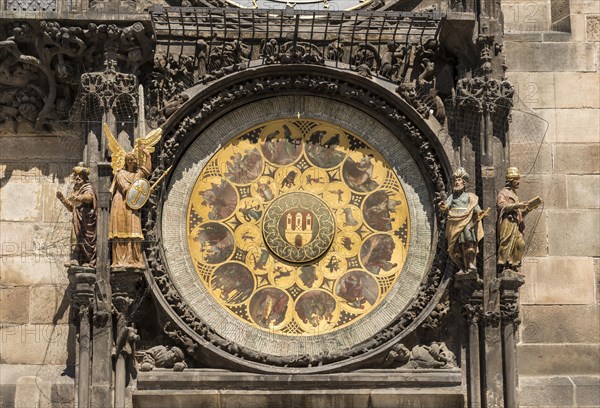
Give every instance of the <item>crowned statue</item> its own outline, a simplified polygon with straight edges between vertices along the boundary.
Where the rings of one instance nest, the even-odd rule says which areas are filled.
[[[112,197],[109,226],[109,238],[112,242],[112,257],[111,266],[112,270],[129,269],[146,269],[142,252],[142,243],[143,237],[139,208],[142,206],[136,203],[146,203],[141,198],[147,199],[150,191],[145,180],[151,175],[151,154],[154,150],[153,146],[158,143],[162,135],[162,129],[158,128],[149,133],[145,138],[136,139],[134,149],[128,154],[123,148],[111,132],[108,126],[104,123],[104,130],[112,157],[113,180],[110,190]],[[144,179],[143,183],[137,182]]]

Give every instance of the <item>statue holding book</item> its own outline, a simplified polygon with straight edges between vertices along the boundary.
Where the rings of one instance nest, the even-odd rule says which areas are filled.
[[[506,175],[506,182],[505,186],[499,193],[497,197],[498,225],[497,224],[498,244],[497,264],[503,269],[509,269],[517,271],[521,264],[524,254],[525,246],[525,242],[523,233],[525,228],[524,217],[532,210],[542,203],[541,198],[537,197],[525,202],[520,201],[516,193],[520,185],[520,175],[519,170],[515,167],[508,167]]]

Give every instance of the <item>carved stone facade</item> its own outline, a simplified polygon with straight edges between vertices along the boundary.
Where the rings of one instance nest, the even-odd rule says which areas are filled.
[[[221,406],[259,402],[265,406],[386,406],[503,407],[542,406],[600,406],[593,389],[599,380],[597,294],[592,290],[599,244],[584,231],[598,225],[597,202],[580,196],[597,190],[597,123],[590,118],[600,109],[596,99],[583,100],[565,86],[551,70],[579,72],[572,84],[597,91],[597,13],[574,0],[570,4],[586,15],[584,20],[573,19],[571,38],[541,32],[539,43],[510,31],[526,27],[506,13],[527,11],[513,1],[364,1],[342,12],[334,0],[314,6],[256,2],[253,7],[214,0],[189,2],[0,2],[0,144],[2,246],[0,406],[168,406],[212,403],[215,389]],[[94,241],[95,263],[61,266],[69,256],[71,223],[53,194],[73,191],[66,177],[81,160],[90,168],[97,237]],[[462,166],[468,172],[484,234],[467,269],[460,271],[448,251],[445,204],[454,195],[452,174]],[[495,205],[508,167],[521,168],[521,199],[543,196],[546,203],[528,214],[523,260],[510,267],[497,256],[499,226],[505,214]],[[140,258],[146,267],[111,269],[110,213],[114,191],[144,180],[146,204],[133,212],[141,219]],[[118,181],[109,164],[135,145],[144,151],[150,173]],[[559,62],[529,63],[529,55],[543,55],[547,46]],[[550,284],[557,277],[574,299],[568,306],[569,300]],[[152,131],[165,135],[145,147],[142,137]],[[566,125],[569,121],[582,122],[579,137]],[[552,0],[550,16],[558,15],[558,4]],[[579,59],[563,59],[575,47]],[[548,136],[541,117],[552,120]],[[546,85],[527,82],[531,73]],[[565,96],[547,93],[559,86]]]

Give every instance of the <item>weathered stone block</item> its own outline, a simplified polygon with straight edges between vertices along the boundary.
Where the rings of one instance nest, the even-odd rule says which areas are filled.
[[[519,33],[506,33],[504,37],[505,38],[505,42],[509,41],[510,42],[537,42],[537,41],[541,42],[543,37],[543,33],[539,32],[521,32]]]
[[[512,144],[511,142],[510,151],[510,160],[511,166],[517,166],[523,174],[529,174],[534,175],[548,173],[552,173],[552,145],[545,143],[518,143]]]
[[[55,324],[60,323],[62,324],[69,323],[69,315],[71,299],[66,286],[58,285],[54,286],[35,286],[31,288],[30,319],[30,324]]]
[[[590,175],[569,175],[567,178],[567,200],[569,208],[590,209],[596,209],[600,208],[600,179],[598,176]]]
[[[544,209],[561,208],[565,208],[567,204],[566,183],[566,175],[524,175],[521,180],[521,185],[518,191],[519,198],[524,201],[529,200],[539,195],[544,200]],[[529,216],[524,219],[528,220]]]
[[[42,185],[33,183],[7,183],[0,191],[0,220],[5,221],[41,221],[42,209]]]
[[[598,143],[600,132],[600,110],[596,109],[556,109],[556,143]],[[583,92],[584,95],[588,92]]]
[[[534,109],[547,108],[553,108],[556,106],[555,89],[555,77],[553,72],[510,72],[507,76],[509,81],[513,84],[515,88],[516,98],[530,108]]]
[[[584,257],[542,257],[538,258],[525,258],[521,271],[525,276],[525,282],[521,292],[522,296],[521,300],[523,304],[595,304],[594,283],[595,281],[593,259]]]
[[[39,381],[50,383],[50,394],[47,396],[51,402],[44,405],[34,405],[31,407],[40,407],[65,408],[74,406],[74,379],[65,374],[65,365],[31,365],[9,364],[0,364],[0,378],[2,379],[0,387],[0,407],[27,407],[24,405],[15,405],[15,398],[18,384],[20,385],[19,392],[19,398],[25,398],[21,395],[25,390],[22,386],[23,382],[27,383],[29,381],[19,379],[30,377],[34,377]],[[48,392],[47,387],[43,391]]]
[[[43,206],[43,222],[55,224],[58,223],[72,223],[72,215],[56,197],[56,192],[60,191],[67,197],[71,192],[63,185],[52,183],[44,183],[42,186],[41,198]]]
[[[594,273],[596,276],[596,304],[600,305],[600,258],[594,258]]]
[[[548,236],[547,215],[546,211],[542,211],[541,209],[537,209],[526,215],[524,237],[526,243],[525,252],[525,257],[539,257],[548,255]]]
[[[600,349],[597,344],[519,344],[517,348],[519,367],[519,374],[523,376],[545,376],[596,375],[600,370]]]
[[[550,227],[548,233],[548,252],[550,256],[597,256],[600,252],[600,241],[598,238],[598,231],[600,231],[600,214],[598,211],[588,210],[571,211],[561,210],[548,210],[548,224]]]
[[[572,377],[571,379],[575,385],[575,401],[577,407],[596,407],[600,406],[600,376],[594,376]]]
[[[597,144],[559,144],[554,147],[555,151],[554,169],[556,173],[587,174],[596,174],[600,173],[600,146]]]
[[[533,407],[550,406],[554,407],[563,406],[572,406],[574,389],[572,381],[568,378],[562,377],[520,377],[520,392],[519,394],[521,407]]]
[[[505,47],[507,59],[507,64],[515,71],[548,72],[556,71],[561,72],[573,71],[592,72],[596,71],[597,67],[597,49],[594,44],[578,43],[538,43],[516,42],[505,42]]]
[[[75,327],[67,325],[2,325],[0,328],[0,364],[71,364],[74,362],[69,360],[73,355],[68,351],[74,347],[75,335]]]
[[[35,376],[24,376],[18,379],[15,394],[15,406],[33,407],[44,406],[51,406],[51,382],[43,380]]]
[[[16,287],[0,287],[0,322],[4,323],[25,324],[29,322],[29,299],[30,291],[29,287],[18,286]]]
[[[45,181],[48,173],[49,163],[42,161],[34,162],[12,161],[4,161],[0,166],[0,176],[7,184],[12,183],[19,183],[24,184],[39,183]]]
[[[504,26],[506,32],[532,32],[549,30],[551,27],[551,13],[550,0],[536,0],[524,3],[519,1],[510,0],[502,2],[502,9],[504,16]]]
[[[545,122],[544,126],[538,126],[540,135],[544,131],[543,127],[547,128],[545,135],[544,142],[560,144],[565,143],[597,143],[600,129],[600,111],[597,109],[547,109],[536,109],[535,112],[539,116],[538,120]],[[583,95],[587,94],[582,90]]]
[[[568,23],[568,19],[567,19],[556,23],[557,24],[553,24],[552,29],[556,31],[548,32],[543,32],[543,42],[566,42],[571,40],[571,33],[569,32],[570,24]]]
[[[571,41],[576,42],[583,42],[587,41],[586,24],[586,16],[581,14],[571,14],[569,17],[571,29]]]
[[[597,305],[583,306],[532,306],[524,305],[522,308],[522,315],[523,319],[522,328],[522,334],[521,338],[524,343],[598,343],[600,337],[599,324],[598,318],[600,310]]]
[[[592,42],[596,42],[600,41],[600,16],[587,16],[586,20],[587,24],[586,31],[586,40]]]
[[[3,256],[0,262],[0,284],[5,285],[68,285],[68,278],[66,269],[62,264],[68,260],[68,255],[58,256],[22,256],[18,255],[16,256]],[[12,248],[5,246],[6,252],[12,252]]]
[[[600,108],[600,93],[598,77],[597,73],[574,73],[558,72],[553,74],[553,82],[555,93],[554,105],[549,105],[546,107],[567,108],[565,109],[576,108],[587,108],[596,109]],[[597,111],[592,110],[587,113],[590,119],[594,119],[595,114],[598,121]],[[576,113],[571,110],[571,114]],[[570,112],[564,112],[565,115]]]
[[[16,137],[2,137],[0,140],[0,160],[13,161],[18,158],[22,161],[30,161],[36,163],[42,162],[46,163],[51,160],[56,159],[71,159],[74,157],[83,157],[83,139],[79,137],[38,136],[24,137],[18,136]]]
[[[572,14],[598,14],[598,2],[595,0],[571,0],[570,5],[570,10]]]
[[[526,112],[519,115],[524,117],[513,126],[513,134],[517,134],[521,139],[533,139],[533,143],[546,143],[548,144],[555,143],[556,137],[556,113],[554,108],[542,108],[531,111],[524,111]],[[518,129],[518,132],[514,129]]]
[[[58,256],[70,253],[70,244],[71,224],[62,222],[50,223],[8,222],[2,222],[2,235],[0,239],[3,257],[14,257],[31,256],[36,258],[40,261],[50,261]]]

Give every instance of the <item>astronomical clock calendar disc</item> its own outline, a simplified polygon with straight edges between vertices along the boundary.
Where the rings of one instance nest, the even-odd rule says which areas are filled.
[[[265,123],[247,130],[236,136],[208,160],[194,184],[187,210],[187,246],[199,279],[214,300],[236,318],[255,328],[287,336],[302,336],[335,331],[358,322],[376,308],[386,296],[402,272],[410,241],[410,218],[405,193],[395,173],[382,156],[359,136],[333,124],[320,121],[290,118]]]

